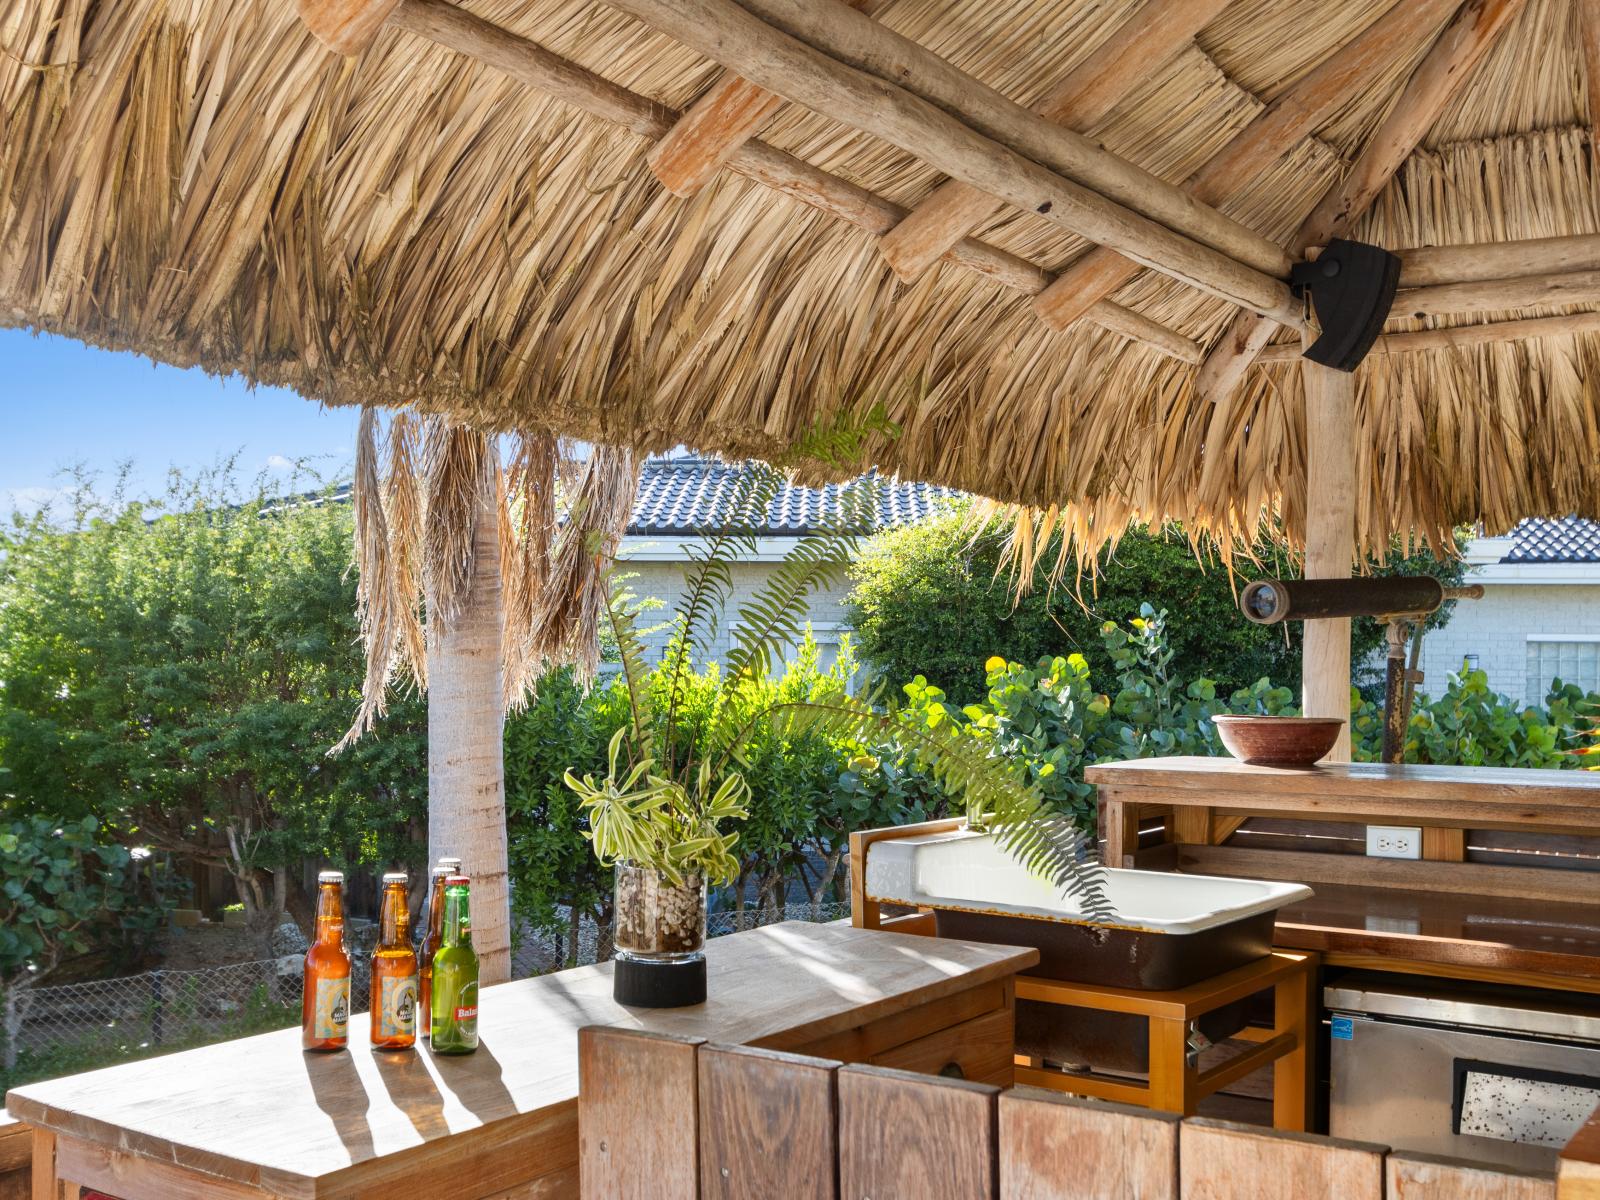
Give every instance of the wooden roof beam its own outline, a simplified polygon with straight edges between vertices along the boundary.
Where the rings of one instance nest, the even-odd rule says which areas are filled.
[[[1245,127],[1183,184],[1200,201],[1214,205],[1243,189],[1350,100],[1396,57],[1397,48],[1407,47],[1436,28],[1457,6],[1460,0],[1404,0],[1274,99]],[[1067,329],[1097,303],[1138,274],[1141,266],[1112,251],[1098,247],[1074,263],[1034,301],[1036,314],[1053,329]]]
[[[401,0],[391,21],[398,28],[465,55],[598,118],[613,122],[645,138],[660,139],[680,117],[670,108],[601,77],[531,41],[473,15],[445,0]],[[753,138],[731,153],[726,167],[771,189],[878,236],[902,220],[907,210],[891,201]],[[1051,277],[1037,265],[986,243],[968,237],[946,252],[949,260],[1002,286],[1030,296],[1039,293]],[[1136,312],[1110,303],[1098,306],[1087,317],[1100,326],[1186,362],[1198,363],[1203,354],[1200,345]]]
[[[934,55],[835,0],[744,0],[750,10],[782,11],[786,20],[827,46],[826,52],[775,27],[732,0],[607,0],[613,5],[769,90],[914,154],[939,170],[1015,206],[1035,210],[1074,233],[1114,247],[1169,276],[1298,328],[1305,322],[1279,274],[1287,258],[1269,242],[1271,272],[1176,231],[1147,213],[1167,210],[1170,196],[1178,196],[1189,217],[1257,262],[1264,260],[1258,236],[1147,174],[1003,98]],[[1135,178],[1154,181],[1141,195],[1146,202],[1138,212],[1042,163],[1078,143],[1087,149],[1077,164],[1121,178],[1115,186],[1125,194]],[[990,119],[1009,120],[1023,144],[1004,144],[978,128]],[[891,77],[940,95],[939,105],[898,84]],[[874,67],[882,76],[832,56],[836,52]]]
[[[787,87],[803,87],[812,100],[804,106],[881,138],[894,130],[897,112],[913,119],[899,135],[885,138],[925,161],[942,135],[940,121],[957,124],[981,138],[991,156],[995,147],[1019,160],[1026,160],[1100,197],[1264,274],[1286,278],[1291,261],[1279,244],[1191,197],[1180,188],[1104,149],[1092,140],[1048,120],[964,72],[919,43],[867,17],[838,0],[691,0],[699,21],[689,21],[667,0],[606,0],[660,29],[671,23],[679,39],[713,58],[729,56],[733,37],[788,77]],[[875,102],[863,110],[855,105],[857,97]]]
[[[1523,278],[1530,276],[1600,271],[1600,233],[1513,241],[1402,249],[1395,252],[1401,260],[1399,287],[1408,288]],[[1403,307],[1397,301],[1396,312]]]
[[[1394,317],[1423,317],[1511,310],[1522,308],[1551,307],[1600,302],[1600,271],[1578,272],[1443,284],[1403,290],[1396,295],[1392,312]]]
[[[1406,83],[1396,103],[1346,175],[1328,190],[1298,232],[1292,246],[1298,252],[1348,234],[1427,132],[1511,19],[1520,11],[1525,0],[1466,0]],[[1270,321],[1239,313],[1203,365],[1196,383],[1201,395],[1217,403],[1231,395],[1274,331]]]
[[[1224,7],[1228,0],[1147,0],[1107,40],[1061,80],[1033,109],[1042,117],[1082,133],[1104,118],[1129,90],[1159,70],[1192,41],[1193,35]],[[1005,210],[990,196],[956,180],[947,180],[881,240],[880,251],[897,275],[908,282],[915,279],[978,225]]]
[[[1386,334],[1376,340],[1370,354],[1388,355],[1556,337],[1600,333],[1600,312],[1584,312],[1550,317],[1531,318],[1456,327]],[[1276,364],[1301,361],[1302,347],[1298,341],[1273,344],[1265,347],[1255,361],[1261,364]]]
[[[675,195],[688,199],[706,185],[738,147],[746,142],[784,104],[781,98],[734,74],[727,73],[686,110],[676,124],[647,153],[647,165],[664,187]],[[852,7],[871,14],[881,9],[889,0],[843,0]]]

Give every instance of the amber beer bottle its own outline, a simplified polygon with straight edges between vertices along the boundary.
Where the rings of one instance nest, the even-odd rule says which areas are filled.
[[[419,1019],[422,1025],[423,1036],[430,1036],[430,1009],[432,961],[442,942],[444,911],[444,887],[446,878],[461,873],[462,859],[442,856],[431,872],[430,890],[423,916],[421,937],[418,948],[419,974]]]
[[[469,882],[465,876],[455,875],[446,879],[443,942],[434,958],[431,997],[431,1043],[434,1054],[464,1054],[474,1052],[479,1044],[477,1027],[479,963],[470,941]]]
[[[318,897],[315,934],[305,960],[303,988],[303,1048],[316,1051],[338,1051],[346,1048],[350,1003],[350,959],[344,944],[343,873],[338,871],[322,871],[318,878]]]
[[[417,1030],[418,976],[417,955],[410,942],[407,874],[400,872],[384,874],[379,940],[371,956],[370,1035],[372,1047],[391,1050],[408,1049],[415,1045]]]

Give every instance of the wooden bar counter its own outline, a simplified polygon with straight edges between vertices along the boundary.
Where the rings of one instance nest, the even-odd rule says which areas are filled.
[[[79,1187],[100,1189],[126,1200],[248,1200],[413,1196],[455,1200],[567,1197],[578,1195],[578,1029],[589,1024],[666,1033],[935,1073],[957,1065],[968,1078],[1009,1084],[1015,975],[1037,962],[1036,951],[826,925],[786,923],[712,940],[708,945],[709,1001],[681,1010],[626,1009],[612,1002],[609,963],[485,988],[481,1004],[481,1049],[467,1057],[373,1052],[364,1015],[351,1019],[348,1053],[306,1054],[296,1028],[19,1088],[5,1097],[10,1115],[34,1127],[34,1200],[76,1197]]]
[[[1176,757],[1097,765],[1085,773],[1100,793],[1107,864],[1301,882],[1316,889],[1314,898],[1281,910],[1277,924],[1277,945],[1321,952],[1325,964],[1600,993],[1600,772],[1332,763],[1307,770],[1249,766],[1227,758]],[[1421,828],[1421,859],[1378,858],[1365,855],[1366,824]]]

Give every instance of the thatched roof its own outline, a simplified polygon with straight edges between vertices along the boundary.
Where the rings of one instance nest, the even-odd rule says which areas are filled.
[[[1239,309],[1147,269],[1110,299],[1200,345],[1180,357],[1084,320],[1060,332],[1035,317],[1030,295],[946,260],[906,285],[885,264],[875,236],[727,169],[690,200],[664,191],[645,161],[652,141],[391,23],[364,54],[345,60],[319,46],[287,0],[0,0],[0,321],[292,388],[330,404],[416,405],[496,429],[547,430],[655,451],[680,443],[727,456],[769,456],[824,418],[883,404],[902,433],[872,439],[866,458],[901,475],[1013,501],[1087,506],[1102,529],[1133,516],[1178,518],[1221,533],[1249,527],[1274,503],[1296,531],[1306,509],[1300,362],[1259,361],[1224,404],[1196,392],[1197,364]],[[1478,520],[1499,531],[1528,515],[1600,514],[1600,337],[1568,335],[1373,355],[1358,371],[1360,542]],[[1576,0],[1472,5],[1518,10],[1352,234],[1394,248],[1600,233],[1592,125]],[[1144,76],[1085,133],[1111,151],[1170,181],[1182,181],[1287,89],[1403,0],[1232,0],[1172,59]],[[1133,0],[888,0],[873,16],[1022,104],[1032,104],[1140,6]],[[659,105],[633,124],[663,128],[723,74],[720,66],[598,0],[463,0],[471,12]],[[1430,20],[1248,187],[1217,204],[1225,215],[1284,245],[1372,137],[1452,13],[1435,3]],[[760,130],[762,142],[909,210],[941,182],[941,172],[880,139],[787,103]],[[1089,247],[1046,216],[1007,210],[975,233],[1021,271],[1061,272]],[[1592,304],[1391,321],[1397,332],[1593,310]]]

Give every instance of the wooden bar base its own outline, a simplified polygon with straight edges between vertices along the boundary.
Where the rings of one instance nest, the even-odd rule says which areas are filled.
[[[1312,953],[1278,951],[1257,962],[1177,991],[1145,992],[1022,976],[1017,979],[1017,998],[1062,1006],[1143,1016],[1148,1020],[1150,1066],[1147,1084],[1105,1075],[1047,1070],[1033,1060],[1018,1058],[1016,1082],[1055,1091],[1130,1104],[1186,1116],[1193,1115],[1202,1099],[1270,1064],[1274,1066],[1273,1123],[1276,1129],[1303,1133],[1312,1109],[1313,986],[1319,959]],[[1254,1043],[1251,1048],[1203,1071],[1189,1063],[1187,1041],[1190,1022],[1210,1012],[1270,988],[1274,994],[1274,1024],[1270,1030],[1248,1029],[1238,1036]]]

